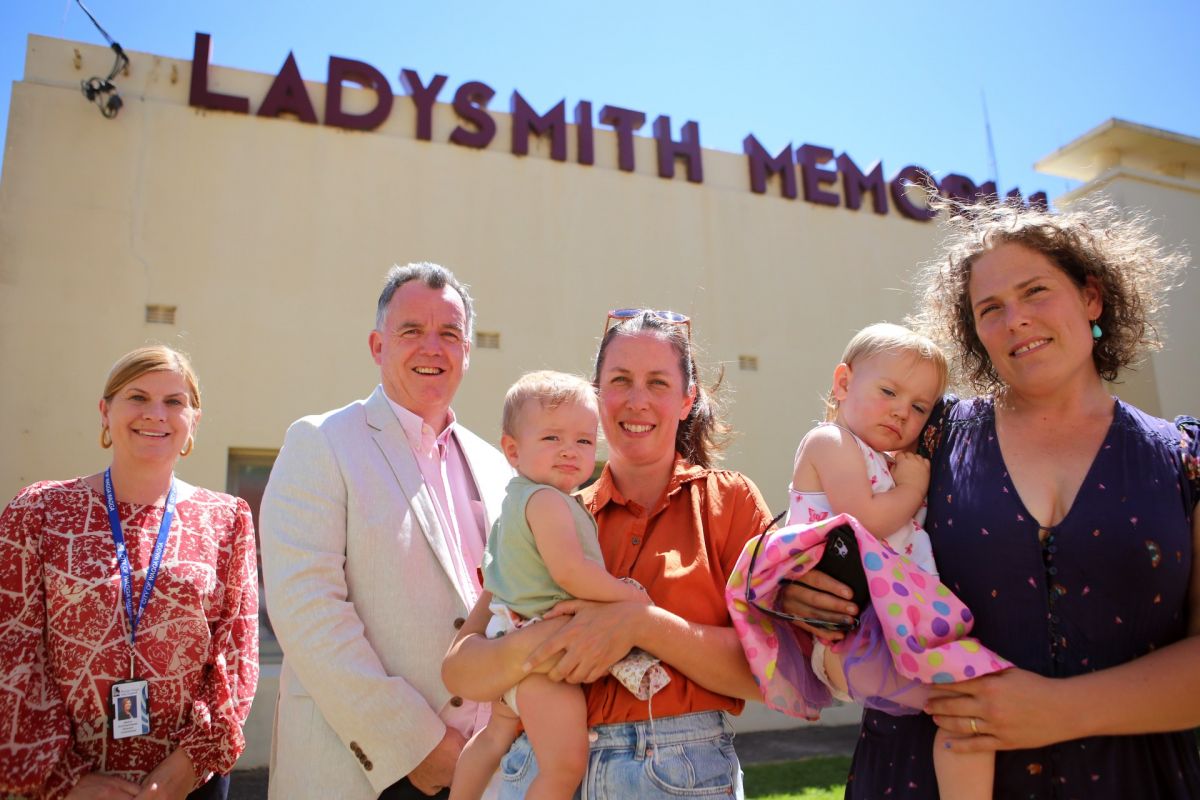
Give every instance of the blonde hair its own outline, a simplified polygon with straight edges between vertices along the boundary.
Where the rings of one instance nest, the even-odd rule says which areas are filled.
[[[542,409],[551,409],[570,403],[585,405],[595,409],[598,405],[594,386],[580,376],[549,370],[529,372],[520,377],[507,391],[503,407],[502,432],[510,436],[516,436],[517,423],[524,408],[531,401],[536,400]]]
[[[886,323],[875,323],[861,330],[847,344],[840,361],[853,368],[856,362],[867,360],[881,354],[908,354],[918,359],[933,363],[938,379],[938,398],[945,392],[949,378],[948,361],[939,346],[928,337],[896,324]],[[835,421],[838,403],[831,390],[825,398],[826,412],[825,421]]]
[[[125,354],[116,361],[110,370],[102,396],[107,403],[126,385],[145,374],[156,371],[169,371],[177,373],[183,378],[188,388],[191,406],[198,411],[201,406],[201,397],[196,376],[189,360],[185,354],[164,345],[153,345],[139,348]]]

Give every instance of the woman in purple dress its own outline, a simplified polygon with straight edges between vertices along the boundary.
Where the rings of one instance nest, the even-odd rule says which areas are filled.
[[[1160,420],[1114,398],[1105,383],[1158,342],[1153,320],[1164,290],[1187,262],[1182,255],[1162,253],[1144,227],[1103,208],[1058,215],[1009,207],[979,206],[954,217],[943,256],[927,268],[918,325],[946,339],[977,399],[947,398],[935,412],[922,440],[932,462],[927,526],[944,580],[975,613],[974,635],[1019,668],[955,685],[930,701],[927,714],[901,718],[867,710],[847,787],[847,798],[938,798],[930,752],[936,725],[950,732],[962,752],[997,751],[995,798],[1200,798],[1200,760],[1192,728],[1200,724],[1200,569],[1192,569],[1200,533],[1200,427],[1194,419]],[[858,612],[852,604],[813,589],[851,596],[847,588],[819,574],[805,586],[790,587],[782,607],[794,614],[835,619]]]

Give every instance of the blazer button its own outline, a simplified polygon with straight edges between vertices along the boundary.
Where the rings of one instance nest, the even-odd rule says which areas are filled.
[[[372,763],[369,759],[363,761],[363,766],[366,771],[371,771],[373,767]]]
[[[450,704],[454,707],[461,707],[463,704],[463,698],[455,696],[450,699]]]
[[[459,617],[454,619],[453,624],[454,629],[459,630],[465,623],[465,618]]]
[[[350,749],[356,754],[361,754],[361,749],[356,741],[351,741],[349,745]]]

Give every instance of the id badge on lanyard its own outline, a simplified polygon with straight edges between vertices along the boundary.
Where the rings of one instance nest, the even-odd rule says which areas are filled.
[[[130,666],[129,679],[115,682],[111,688],[112,716],[112,733],[114,740],[148,734],[150,730],[150,704],[148,681],[136,679],[135,660],[136,632],[152,593],[162,559],[175,509],[176,487],[173,479],[167,495],[157,538],[150,559],[136,613],[133,605],[131,568],[119,516],[109,468],[104,472],[104,487],[106,504],[121,580],[121,590],[130,631]]]

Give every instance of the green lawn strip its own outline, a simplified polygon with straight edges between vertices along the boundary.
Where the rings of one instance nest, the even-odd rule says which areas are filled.
[[[851,758],[843,756],[809,758],[800,760],[765,764],[743,765],[745,797],[749,800],[842,800]],[[1200,747],[1200,728],[1194,732]]]
[[[743,765],[745,796],[748,800],[842,800],[851,759],[845,756],[812,757],[795,761],[764,764]]]

